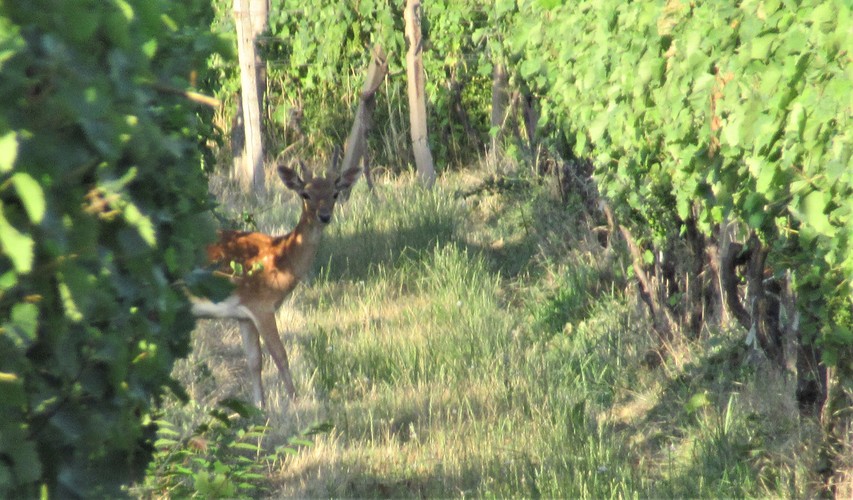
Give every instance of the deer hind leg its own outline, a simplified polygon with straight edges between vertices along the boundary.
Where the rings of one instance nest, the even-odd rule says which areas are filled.
[[[289,365],[287,353],[279,335],[275,319],[275,312],[264,312],[266,313],[256,315],[258,320],[258,327],[265,344],[271,356],[279,371],[280,376],[285,385],[286,391],[290,399],[295,399],[296,393]]]
[[[264,399],[262,383],[262,359],[259,332],[252,320],[240,319],[239,323],[244,351],[247,359],[248,367],[252,385],[252,395],[254,403],[260,407],[264,407]]]

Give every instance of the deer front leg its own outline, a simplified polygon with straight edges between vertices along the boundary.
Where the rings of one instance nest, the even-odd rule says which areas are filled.
[[[256,315],[258,320],[260,333],[271,356],[279,371],[280,376],[284,383],[287,394],[291,400],[295,399],[296,393],[290,370],[287,353],[279,335],[276,323],[274,311],[268,311],[261,314]]]
[[[239,323],[243,346],[247,361],[252,387],[252,395],[254,404],[262,408],[264,407],[264,399],[262,383],[262,359],[259,332],[252,320],[240,319]]]

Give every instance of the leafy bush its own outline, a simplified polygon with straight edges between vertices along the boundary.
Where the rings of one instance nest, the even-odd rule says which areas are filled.
[[[316,434],[329,432],[332,425],[325,423],[316,424],[298,435],[289,437],[286,444],[278,446],[271,452],[264,451],[263,445],[269,429],[266,425],[251,424],[251,420],[261,414],[258,410],[239,401],[230,399],[219,402],[220,407],[207,410],[208,419],[197,426],[186,436],[169,421],[158,420],[160,437],[154,444],[155,448],[154,459],[149,466],[144,483],[130,490],[137,496],[148,496],[157,495],[183,498],[198,495],[204,498],[252,498],[268,492],[265,483],[271,469],[287,455],[296,455],[299,449],[314,445],[307,438]]]
[[[187,352],[189,333],[194,324],[184,295],[173,285],[197,264],[202,243],[212,236],[212,229],[198,218],[210,206],[199,143],[211,130],[204,125],[210,114],[171,89],[186,89],[204,84],[206,61],[219,42],[209,29],[212,14],[207,1],[173,2],[143,0],[116,0],[103,3],[84,0],[38,1],[0,3],[0,223],[0,413],[0,496],[33,497],[42,488],[55,497],[112,495],[148,465],[155,426],[149,416],[167,387],[179,395],[184,392],[170,376],[173,361]]]
[[[517,73],[543,96],[542,122],[557,130],[580,157],[596,157],[596,176],[601,192],[610,199],[621,220],[656,250],[662,250],[686,234],[699,232],[711,242],[721,241],[730,221],[744,234],[754,235],[751,252],[767,251],[766,268],[777,282],[790,281],[801,317],[787,310],[788,325],[800,331],[802,344],[816,343],[823,347],[823,361],[839,367],[845,385],[853,375],[849,367],[853,345],[850,292],[853,285],[853,204],[851,93],[852,14],[848,1],[754,2],[720,5],[709,2],[612,2],[522,2],[508,44],[518,58]],[[765,265],[760,265],[755,283],[763,284]],[[769,295],[758,285],[762,300]]]

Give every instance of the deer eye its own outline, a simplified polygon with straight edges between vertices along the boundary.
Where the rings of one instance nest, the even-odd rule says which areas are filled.
[[[303,191],[303,192],[300,193],[300,195],[305,201],[310,200],[311,197],[310,196],[308,193]]]
[[[339,194],[339,192],[335,191],[333,194],[333,198],[336,199],[338,198]]]

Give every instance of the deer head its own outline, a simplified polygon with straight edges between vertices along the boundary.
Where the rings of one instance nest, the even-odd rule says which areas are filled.
[[[303,199],[303,218],[310,222],[319,222],[327,225],[331,220],[335,203],[340,193],[353,185],[360,173],[360,169],[356,167],[348,170],[337,176],[331,174],[321,177],[314,177],[300,160],[301,169],[304,174],[304,180],[293,168],[283,165],[278,166],[278,174],[286,186],[297,193]]]

